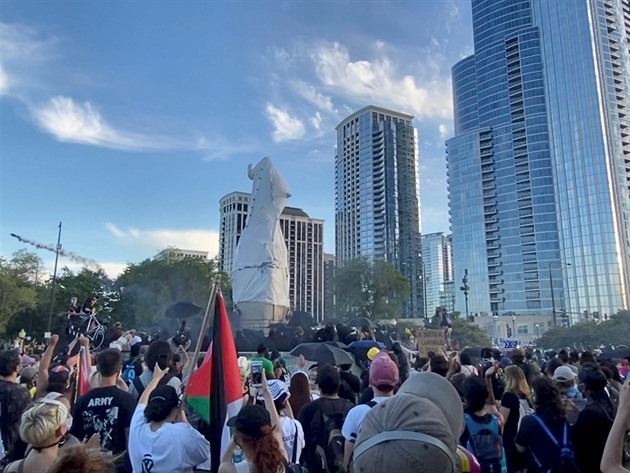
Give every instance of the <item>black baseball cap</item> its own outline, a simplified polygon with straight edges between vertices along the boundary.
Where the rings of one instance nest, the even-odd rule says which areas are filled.
[[[259,405],[250,405],[242,408],[237,415],[229,419],[227,423],[228,427],[233,427],[239,432],[255,439],[259,439],[263,436],[262,427],[266,425],[271,427],[271,417],[268,411],[263,407]]]
[[[179,398],[175,388],[167,384],[160,386],[156,387],[151,393],[149,397],[148,404],[160,403],[164,403],[166,407],[170,407],[172,409],[178,406],[179,402]]]

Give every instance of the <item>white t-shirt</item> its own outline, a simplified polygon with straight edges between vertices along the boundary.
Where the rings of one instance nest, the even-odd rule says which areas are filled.
[[[138,405],[131,420],[129,435],[129,446],[128,451],[134,473],[141,473],[149,471],[153,473],[192,473],[194,467],[202,463],[208,459],[210,454],[210,446],[208,441],[197,431],[187,423],[164,423],[157,431],[153,432],[144,416],[145,405]]]
[[[305,444],[305,438],[303,428],[299,421],[285,416],[281,416],[280,421],[282,432],[282,436],[284,447],[286,451],[288,459],[290,463],[299,463],[300,456]],[[294,442],[297,434],[297,446],[295,460],[293,462],[293,456]]]
[[[357,437],[365,416],[368,414],[372,407],[366,404],[361,404],[354,407],[349,411],[343,424],[341,433],[344,438],[349,441],[355,441]],[[379,403],[389,398],[390,397],[374,397],[373,400],[375,403]]]

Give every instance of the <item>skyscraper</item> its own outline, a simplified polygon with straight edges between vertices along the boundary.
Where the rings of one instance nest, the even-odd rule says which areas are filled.
[[[343,266],[344,262],[363,257],[370,259],[383,259],[393,264],[409,281],[411,294],[404,314],[409,317],[423,317],[422,285],[417,134],[412,124],[413,116],[373,106],[368,106],[350,115],[337,126],[337,152],[335,164],[336,205],[336,257],[338,266]]]
[[[435,314],[435,308],[446,306],[447,311],[452,310],[451,304],[449,302],[452,291],[453,274],[452,257],[452,240],[451,235],[445,235],[441,232],[422,235],[422,253],[423,271],[425,279],[423,288],[427,312],[430,317]]]
[[[474,54],[455,65],[452,70],[456,136],[447,142],[448,178],[455,279],[459,280],[468,269],[470,313],[541,316],[574,323],[586,317],[601,317],[629,307],[630,223],[630,8],[628,0],[472,0]],[[464,311],[464,295],[457,290],[457,310]]]
[[[308,312],[318,321],[324,320],[324,264],[323,241],[323,220],[312,218],[301,209],[286,206],[280,217],[280,226],[287,246],[289,274],[289,297],[291,309]],[[250,193],[233,192],[220,199],[220,227],[219,258],[223,271],[229,274],[231,272],[235,250],[242,232],[245,227],[249,210]]]

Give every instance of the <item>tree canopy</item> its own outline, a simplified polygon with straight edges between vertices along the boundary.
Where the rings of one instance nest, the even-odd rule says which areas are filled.
[[[20,313],[35,308],[38,302],[39,268],[44,266],[41,261],[34,253],[24,250],[20,250],[13,254],[10,260],[0,257],[0,333],[4,333],[8,326]]]
[[[168,307],[178,301],[189,301],[205,308],[215,276],[220,273],[218,261],[176,257],[167,252],[163,258],[146,260],[140,263],[129,265],[116,281],[115,288],[118,300],[112,303],[112,316],[126,325],[146,328],[160,324]],[[227,301],[231,301],[231,288],[227,275],[222,274],[221,289]]]
[[[610,320],[604,321],[585,321],[575,324],[570,327],[554,327],[546,331],[537,341],[538,346],[544,348],[582,347],[592,349],[604,345],[614,345],[627,344],[630,340],[630,311],[621,311],[616,314],[611,316]]]
[[[335,287],[337,315],[343,318],[349,318],[359,316],[364,316],[374,319],[395,318],[400,316],[402,309],[410,294],[409,282],[392,264],[381,260],[371,261],[364,258],[348,261],[342,268],[338,268],[335,278]]]

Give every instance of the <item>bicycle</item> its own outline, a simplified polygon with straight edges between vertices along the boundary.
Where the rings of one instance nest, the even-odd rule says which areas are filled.
[[[79,313],[81,320],[81,328],[86,330],[81,330],[86,337],[90,340],[90,346],[92,350],[98,350],[102,345],[104,341],[107,328],[106,325],[100,323],[94,314]]]

